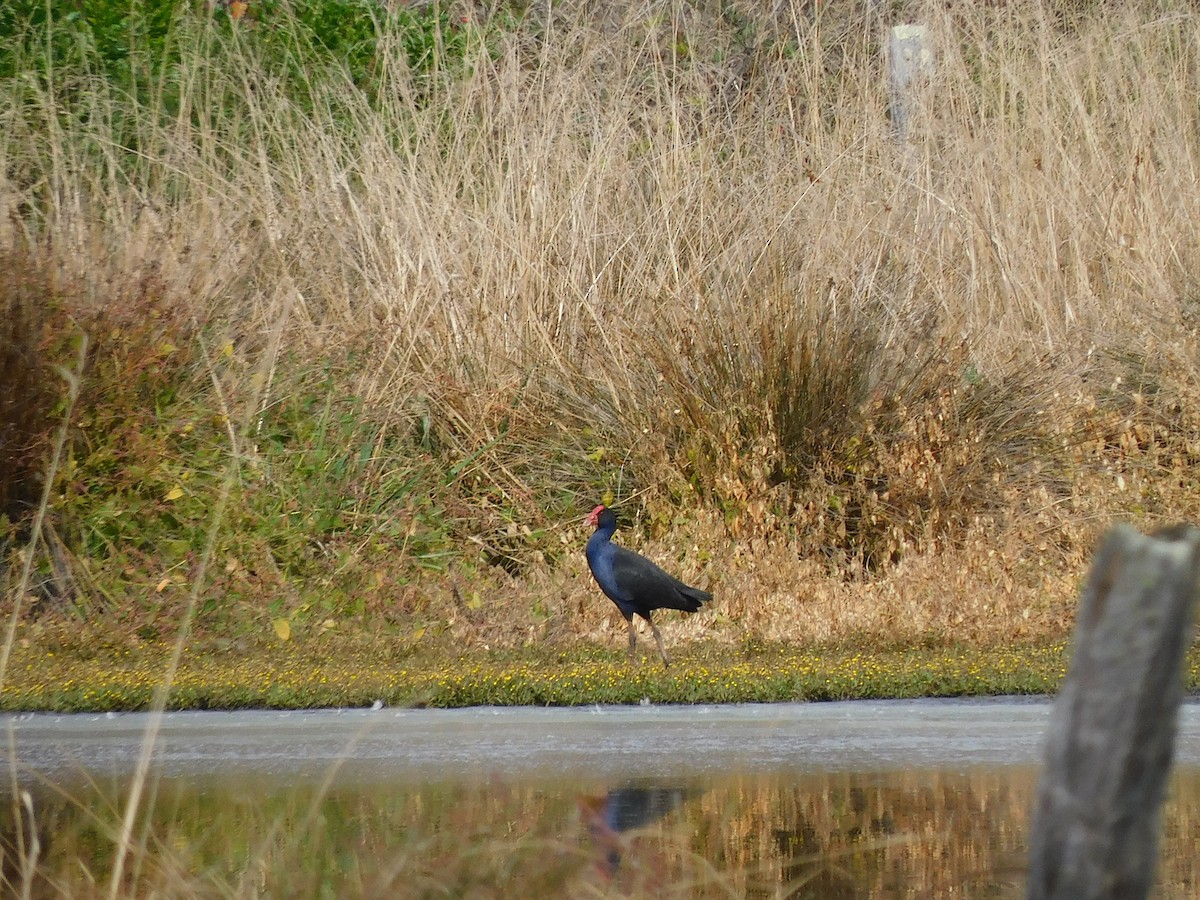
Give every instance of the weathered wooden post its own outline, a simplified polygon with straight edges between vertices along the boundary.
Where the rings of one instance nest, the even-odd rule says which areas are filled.
[[[913,113],[919,104],[921,87],[932,77],[936,65],[927,27],[915,24],[896,25],[891,29],[887,56],[889,101],[893,131],[898,140],[908,139]]]
[[[1040,781],[1031,830],[1027,895],[1030,900],[1134,900],[1148,896],[1157,860],[1161,803],[1172,760],[1182,688],[1182,661],[1191,636],[1190,624],[1200,562],[1200,530],[1180,526],[1147,538],[1128,527],[1118,527],[1105,538],[1093,563],[1080,602],[1069,671],[1055,704],[1046,739],[1046,765]]]

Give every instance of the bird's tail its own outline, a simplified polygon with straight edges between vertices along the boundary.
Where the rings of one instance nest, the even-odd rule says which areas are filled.
[[[680,608],[686,612],[696,612],[706,603],[711,601],[714,597],[711,593],[692,587],[686,587],[678,591],[686,604]]]

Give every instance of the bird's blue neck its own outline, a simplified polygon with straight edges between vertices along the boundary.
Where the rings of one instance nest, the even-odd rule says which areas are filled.
[[[600,552],[602,548],[610,543],[612,537],[616,529],[615,523],[607,526],[603,525],[597,528],[593,534],[588,540],[585,552],[588,559],[593,561]]]

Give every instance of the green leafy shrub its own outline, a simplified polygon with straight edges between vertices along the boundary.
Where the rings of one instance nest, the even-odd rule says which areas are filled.
[[[169,0],[81,0],[68,4],[45,3],[38,0],[11,0],[0,9],[0,79],[35,71],[47,75],[80,66],[99,67],[106,77],[127,85],[151,63],[156,67],[178,61],[177,50],[169,57],[170,39],[177,15],[188,6]]]
[[[89,71],[152,104],[162,97],[157,89],[177,76],[179,67],[207,56],[211,65],[245,66],[251,59],[290,73],[282,87],[296,99],[335,69],[374,95],[397,61],[412,78],[428,86],[437,75],[458,73],[466,65],[470,48],[469,29],[463,20],[455,20],[441,4],[421,5],[384,4],[371,0],[311,0],[299,4],[276,0],[254,0],[245,16],[234,18],[226,4],[179,3],[175,0],[80,0],[67,6],[31,0],[16,0],[0,8],[0,80],[35,72],[54,82],[75,71]]]
[[[254,5],[254,16],[264,28],[255,30],[252,37],[266,46],[277,45],[290,30],[292,37],[317,50],[318,54],[306,53],[300,58],[309,61],[315,56],[343,62],[353,83],[375,93],[387,67],[384,63],[387,52],[396,46],[402,51],[399,55],[414,78],[426,82],[440,72],[453,72],[465,64],[468,48],[467,34],[462,22],[455,22],[442,4],[415,5],[378,3],[373,0],[318,0],[297,4],[284,3],[279,0],[265,0]]]

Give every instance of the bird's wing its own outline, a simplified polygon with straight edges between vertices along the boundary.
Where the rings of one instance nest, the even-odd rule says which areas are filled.
[[[672,576],[650,560],[626,548],[613,545],[612,569],[614,582],[618,590],[627,601],[650,608],[667,608],[685,610],[693,610],[712,596],[693,588]]]

